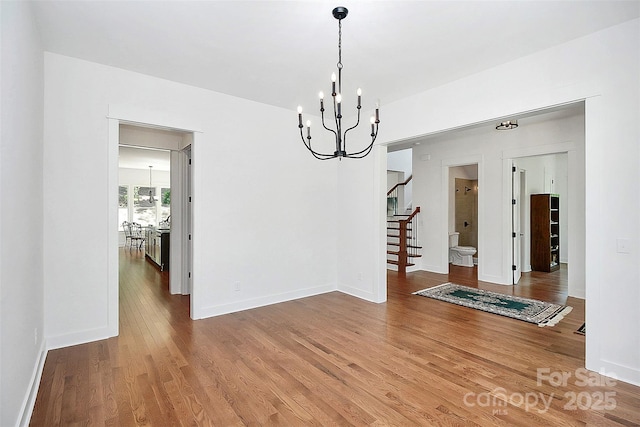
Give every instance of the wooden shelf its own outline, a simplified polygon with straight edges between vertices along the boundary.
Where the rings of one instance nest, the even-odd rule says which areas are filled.
[[[559,196],[554,194],[531,194],[531,264],[532,270],[537,271],[549,272],[559,269],[560,265],[560,243]]]

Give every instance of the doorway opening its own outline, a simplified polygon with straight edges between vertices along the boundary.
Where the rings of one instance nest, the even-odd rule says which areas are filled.
[[[386,245],[386,269],[404,273],[418,270],[421,253],[418,237],[419,228],[418,217],[414,218],[412,172],[413,150],[410,148],[386,153],[386,218],[387,222]]]
[[[479,196],[478,163],[453,166],[448,167],[449,177],[448,242],[448,264],[471,268],[477,268],[478,262],[478,202]]]
[[[170,129],[121,123],[118,127],[118,247],[138,251],[145,261],[154,265],[159,271],[168,276],[168,285],[170,294],[191,295],[191,289],[191,192],[191,144],[193,140],[193,133]],[[138,230],[137,245],[132,245],[131,230]],[[123,228],[123,223],[129,225]]]
[[[516,158],[512,160],[513,179],[512,184],[513,203],[512,230],[514,238],[512,249],[513,262],[515,266],[513,284],[517,284],[520,276],[517,272],[527,273],[532,271],[532,239],[536,238],[532,233],[532,219],[531,196],[538,194],[548,194],[556,196],[559,201],[557,212],[558,217],[554,221],[557,225],[559,233],[552,249],[558,252],[549,256],[555,256],[555,263],[564,264],[570,274],[569,257],[570,245],[574,244],[570,231],[576,227],[570,222],[575,221],[575,216],[569,215],[569,200],[575,199],[576,195],[571,193],[569,163],[569,152],[558,152],[553,153]]]

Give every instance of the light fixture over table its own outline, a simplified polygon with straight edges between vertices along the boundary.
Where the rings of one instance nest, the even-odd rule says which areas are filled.
[[[357,120],[355,124],[343,131],[342,122],[342,71],[343,67],[342,60],[341,38],[342,32],[342,20],[348,15],[348,9],[344,7],[335,7],[332,12],[334,18],[338,20],[338,51],[337,74],[337,88],[336,85],[336,73],[332,74],[331,94],[333,106],[333,118],[335,122],[335,129],[329,127],[325,124],[324,111],[324,96],[323,92],[319,92],[321,118],[323,127],[334,134],[336,147],[334,153],[321,153],[314,150],[311,146],[311,122],[307,120],[306,125],[307,129],[306,142],[303,132],[302,107],[298,105],[298,125],[302,141],[306,147],[316,159],[325,160],[335,158],[362,158],[370,153],[378,133],[379,115],[379,107],[376,105],[375,115],[370,118],[371,127],[371,141],[368,146],[359,151],[347,153],[346,140],[347,133],[358,126],[360,122],[361,98],[361,89],[357,89]]]
[[[152,186],[152,175],[151,177],[152,171],[152,167],[154,167],[150,165],[149,167],[150,171],[150,176],[149,195],[149,200],[148,200],[150,204],[155,204],[156,199],[155,201],[154,194],[155,192]]]

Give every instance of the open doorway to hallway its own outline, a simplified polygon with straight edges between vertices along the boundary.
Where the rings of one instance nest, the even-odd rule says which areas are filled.
[[[387,236],[386,240],[387,246],[387,269],[398,271],[402,274],[419,269],[419,259],[422,255],[418,237],[419,227],[418,219],[419,207],[413,207],[412,182],[412,148],[387,153],[386,215],[387,219]]]
[[[190,232],[191,223],[190,194],[190,144],[192,140],[192,133],[159,128],[124,124],[119,124],[118,184],[119,192],[118,208],[119,246],[122,250],[138,253],[140,259],[152,266],[165,277],[169,293],[187,295],[191,294],[190,273],[191,269]]]
[[[559,245],[565,247],[566,253],[561,254],[561,260],[571,264],[568,271],[569,295],[584,298],[585,198],[584,128],[585,120],[584,103],[578,103],[518,115],[520,125],[516,130],[498,131],[494,122],[485,122],[401,141],[388,148],[389,152],[412,149],[412,204],[421,207],[419,236],[422,248],[422,256],[419,261],[421,269],[444,274],[449,270],[449,233],[456,231],[452,196],[454,181],[450,185],[449,168],[472,164],[478,164],[478,221],[477,246],[467,243],[462,246],[475,246],[478,254],[478,278],[483,281],[505,285],[513,285],[512,230],[512,163],[531,157],[566,153],[567,173],[555,177],[554,185],[558,185],[559,180],[566,180],[570,193],[564,198],[562,214],[569,215],[564,221],[571,229],[563,234],[570,240]],[[528,186],[539,181],[542,192],[551,182],[549,174],[538,177],[526,170],[525,179]],[[526,255],[530,244],[527,236],[523,236],[519,251]],[[521,190],[524,209],[528,210],[529,193]],[[524,233],[528,233],[529,218],[520,218]],[[530,261],[521,262],[523,271],[529,271]]]

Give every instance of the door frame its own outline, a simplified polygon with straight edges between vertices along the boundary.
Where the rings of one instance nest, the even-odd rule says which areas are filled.
[[[444,224],[441,227],[441,264],[445,273],[449,272],[449,213],[452,195],[450,193],[450,168],[459,166],[472,165],[476,164],[478,169],[478,217],[477,222],[478,244],[477,251],[478,257],[477,274],[478,280],[482,280],[493,281],[494,279],[489,280],[485,277],[483,259],[481,253],[484,247],[484,238],[483,238],[485,203],[483,193],[479,190],[485,187],[484,156],[479,154],[446,159],[443,159],[441,164],[442,176],[442,200],[446,203],[442,203],[441,212]]]
[[[512,163],[518,159],[523,158],[566,153],[568,162],[569,180],[577,180],[577,177],[573,177],[572,166],[577,161],[576,148],[576,142],[563,142],[533,147],[528,147],[524,149],[517,149],[507,150],[503,152],[503,167],[504,211],[511,211]],[[568,286],[570,291],[575,276],[580,276],[579,271],[581,267],[571,263],[570,260],[567,264]],[[511,223],[509,222],[503,229],[503,247],[512,247],[512,237]],[[511,277],[512,273],[511,268],[511,260],[513,256],[513,250],[508,250],[505,255],[509,257],[509,261],[504,260],[505,270],[505,275]],[[581,191],[584,195],[586,192],[585,185],[583,181],[580,186],[573,186],[569,183],[568,190]],[[576,236],[571,230],[568,235],[568,247],[572,247],[571,240]],[[570,205],[568,210],[574,211],[579,209],[576,205]],[[586,265],[582,264],[582,268],[586,270]],[[572,258],[570,250],[570,258]]]
[[[118,187],[119,165],[118,157],[120,124],[128,124],[180,131],[193,134],[192,147],[192,157],[195,157],[195,148],[202,135],[200,127],[196,125],[188,118],[173,117],[165,112],[156,112],[127,105],[110,105],[107,119],[107,160],[108,164],[107,179],[107,200],[109,208],[107,226],[107,295],[107,327],[109,336],[117,336],[119,332],[119,250],[118,214],[117,210],[118,202]],[[190,315],[192,319],[200,318],[200,302],[197,283],[192,273],[190,305]],[[194,199],[193,207],[194,231],[197,215],[196,204]],[[194,261],[197,254],[195,246],[191,257]],[[194,177],[197,170],[193,169]]]
[[[512,200],[511,210],[512,228],[512,284],[517,285],[521,277],[522,269],[522,261],[523,257],[522,250],[522,225],[521,220],[522,216],[521,212],[522,208],[521,177],[521,170],[515,161],[511,161],[512,171],[512,178],[511,182]]]

